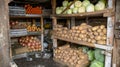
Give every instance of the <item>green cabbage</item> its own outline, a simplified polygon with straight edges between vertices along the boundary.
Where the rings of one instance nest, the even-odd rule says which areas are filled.
[[[72,14],[72,9],[68,9],[66,13],[68,14]]]
[[[90,66],[91,67],[104,67],[104,63],[101,62],[97,60],[96,60],[92,61],[92,62]]]
[[[73,8],[73,12],[74,14],[78,13],[78,8]]]
[[[88,57],[90,61],[94,60],[94,51],[90,50],[87,52],[88,56]]]
[[[100,49],[95,49],[95,59],[101,62],[104,62],[105,58],[105,57],[101,52],[103,51]]]
[[[80,1],[76,1],[74,5],[76,6],[74,7],[81,7],[82,6],[82,2]]]
[[[82,47],[82,51],[85,53],[87,53],[89,50],[89,48],[87,47]]]
[[[82,4],[83,6],[87,7],[90,3],[90,1],[88,0],[84,0]]]
[[[94,12],[95,8],[94,10],[94,5],[93,4],[89,4],[86,8],[86,12]]]
[[[56,10],[56,14],[61,14],[62,10],[60,7],[57,7]]]
[[[68,3],[68,1],[63,1],[62,5],[65,7],[67,7]]]
[[[73,3],[70,7],[70,9],[74,8],[75,7]],[[74,1],[72,1],[67,4],[69,5]]]
[[[96,10],[101,10],[105,9],[105,3],[103,1],[99,1],[95,6],[95,10],[98,11]]]
[[[82,7],[78,8],[78,13],[82,13],[85,12],[85,7],[84,6],[80,6]]]

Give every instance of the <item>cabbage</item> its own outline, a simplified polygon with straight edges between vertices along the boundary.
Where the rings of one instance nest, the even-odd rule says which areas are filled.
[[[104,62],[105,58],[105,57],[101,52],[103,51],[100,49],[95,49],[95,59],[101,62]]]
[[[82,4],[83,4],[83,6],[87,7],[90,3],[90,1],[88,0],[84,0]]]
[[[93,4],[89,4],[86,8],[86,12],[94,12],[95,8],[94,10],[94,5]]]
[[[76,7],[81,7],[82,3],[81,1],[76,1],[74,5]]]
[[[78,8],[78,13],[82,13],[85,12],[85,7],[84,6],[80,6],[82,7]]]
[[[68,5],[68,1],[63,1],[62,5],[65,7]]]
[[[72,10],[74,14],[78,13],[78,8],[73,8]]]
[[[73,3],[70,7],[70,9],[74,8],[75,7]],[[69,4],[67,5],[69,5],[73,2],[69,2]]]
[[[99,61],[96,60],[92,61],[92,62],[90,66],[91,67],[104,67],[104,63],[103,63]]]
[[[66,13],[68,14],[72,14],[72,9],[68,9]]]
[[[90,50],[87,52],[88,56],[88,57],[90,61],[94,60],[94,51]]]
[[[103,1],[99,1],[95,6],[95,10],[98,11],[96,10],[101,10],[105,9],[105,3]]]
[[[57,7],[56,10],[56,14],[61,14],[62,10],[60,7]]]
[[[87,47],[82,47],[82,51],[85,53],[87,53],[89,50],[89,48]]]

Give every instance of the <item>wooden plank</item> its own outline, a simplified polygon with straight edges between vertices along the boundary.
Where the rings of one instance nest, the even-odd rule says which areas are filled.
[[[44,40],[44,30],[43,26],[44,24],[44,20],[43,22],[44,18],[42,17],[40,17],[41,29],[41,39],[42,51],[44,51],[44,46],[43,48]]]
[[[54,36],[53,37],[53,38],[65,41],[78,44],[78,45],[82,45],[90,47],[98,48],[106,50],[112,50],[112,46],[102,45],[98,44],[94,44],[82,41],[74,40],[72,40],[60,37]]]
[[[56,24],[57,26],[57,18],[56,17],[52,17],[53,21],[53,29],[54,31]],[[57,39],[53,38],[53,48],[57,48]]]
[[[107,45],[113,46],[113,42],[114,34],[114,27],[115,17],[113,16],[109,17],[107,19]],[[112,54],[111,54],[110,53],[111,56],[109,56],[109,55],[108,53],[107,55],[106,53],[105,62],[105,67],[110,67],[115,64],[112,64],[112,59]],[[111,8],[109,9],[114,8],[115,8],[114,5],[115,1],[114,3],[114,0],[108,0],[108,8]],[[107,52],[111,52],[112,53],[112,51],[113,50],[106,50]],[[114,11],[114,10],[113,9],[113,11]]]
[[[16,18],[40,18],[41,16],[46,17],[50,17],[50,14],[27,14],[25,15],[21,15],[11,16],[10,14],[10,18],[13,18],[11,19]]]
[[[88,12],[76,14],[62,14],[54,15],[52,16],[59,17],[81,17],[88,16],[86,17],[91,16],[89,17],[96,16],[104,16],[104,15],[104,14],[109,13],[110,15],[109,14],[108,16],[111,16],[111,14],[111,13],[113,9],[112,8],[110,9],[106,9],[98,11],[92,12]],[[107,17],[107,16],[107,15],[106,14],[105,17]]]

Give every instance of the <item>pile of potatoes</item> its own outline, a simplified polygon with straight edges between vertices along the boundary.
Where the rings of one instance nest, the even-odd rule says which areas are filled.
[[[69,45],[65,45],[65,46],[60,47],[56,49],[55,48],[54,54],[55,52],[55,57],[54,55],[55,59],[57,59],[71,67],[87,67],[89,63],[88,57],[86,53],[83,53],[82,48],[77,49],[73,48],[69,48],[71,47]]]
[[[106,44],[107,32],[107,28],[106,30],[105,25],[93,26],[93,27],[85,23],[82,23],[82,24],[78,26],[74,26],[70,29],[66,28],[68,27],[64,27],[61,25],[56,25],[54,31],[55,32],[54,36],[60,37],[68,39],[82,41],[91,43],[95,44],[99,44],[104,45]]]

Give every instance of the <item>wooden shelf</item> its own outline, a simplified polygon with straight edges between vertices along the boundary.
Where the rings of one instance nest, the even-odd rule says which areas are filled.
[[[24,15],[13,15],[15,16],[11,15],[10,14],[10,18],[36,18],[45,17],[49,17],[51,15],[49,14],[26,14]]]
[[[107,17],[113,15],[115,13],[111,13],[112,11],[112,9],[106,9],[102,10],[93,12],[88,12],[76,14],[56,14],[51,16],[60,17],[85,17],[85,16],[89,17],[90,15],[90,17],[94,16],[92,17],[97,16],[102,16]]]
[[[104,45],[94,44],[82,41],[74,40],[72,40],[64,38],[53,36],[53,38],[61,40],[70,42],[75,43],[81,45],[83,45],[91,47],[98,48],[106,50],[112,50],[113,47],[112,46]]]
[[[10,37],[20,37],[33,35],[36,36],[34,35],[38,36],[36,35],[41,35],[41,32],[27,32],[27,34],[14,35],[11,35],[10,33]]]

